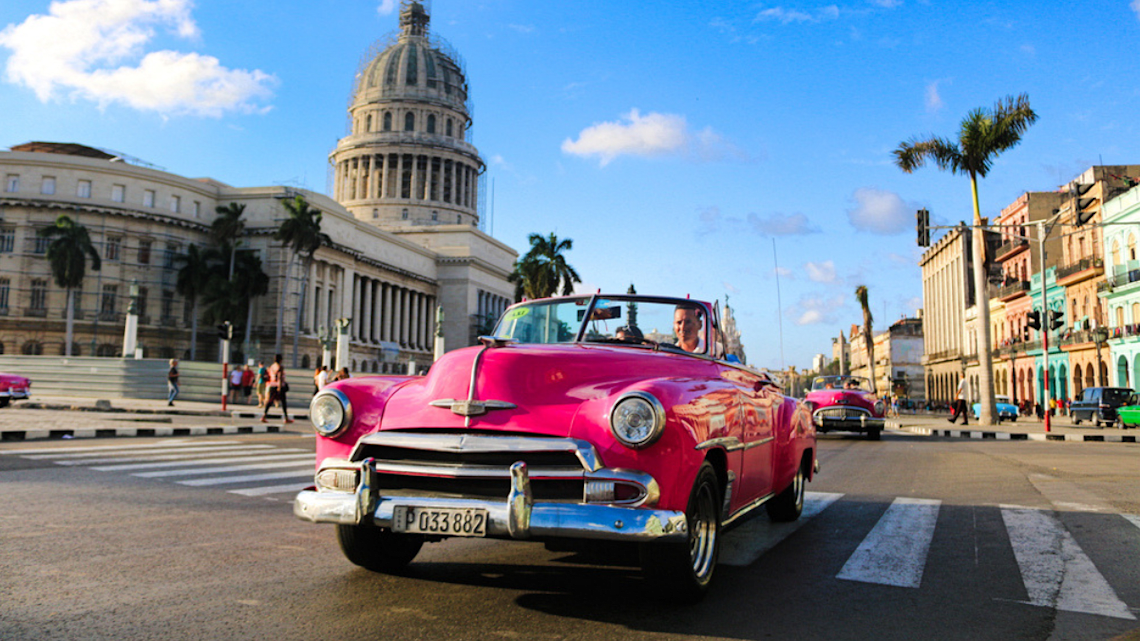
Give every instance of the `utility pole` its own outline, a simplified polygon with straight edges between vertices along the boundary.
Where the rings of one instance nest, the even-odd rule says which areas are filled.
[[[1051,397],[1049,367],[1049,328],[1046,279],[1045,243],[1046,229],[1044,220],[1037,223],[1038,231],[1039,252],[1041,263],[1040,273],[1041,277],[1041,300],[1042,308],[1040,321],[1043,338],[1043,363],[1044,419],[1044,431],[1048,433],[1051,429],[1050,402]]]

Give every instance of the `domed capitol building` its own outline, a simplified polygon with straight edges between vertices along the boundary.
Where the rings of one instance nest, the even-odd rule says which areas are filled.
[[[232,319],[243,333],[234,337],[237,357],[270,359],[280,352],[290,361],[296,343],[298,366],[320,364],[323,343],[339,319],[349,319],[349,363],[353,372],[401,372],[428,367],[432,361],[438,307],[443,311],[442,333],[447,350],[472,344],[509,303],[514,287],[507,280],[518,252],[484,232],[482,215],[484,163],[468,137],[472,121],[463,61],[443,40],[429,36],[430,16],[419,1],[402,1],[399,33],[378,43],[358,71],[349,108],[349,130],[329,156],[333,197],[287,186],[234,187],[210,178],[181,177],[120,154],[73,143],[29,142],[0,153],[0,354],[65,355],[66,292],[56,285],[46,255],[48,240],[37,234],[64,213],[86,227],[102,259],[102,269],[89,272],[75,298],[73,356],[122,356],[126,313],[133,297],[138,317],[138,344],[145,358],[217,360],[217,330],[199,321],[195,355],[190,352],[195,305],[179,291],[178,274],[191,245],[208,247],[216,208],[244,204],[242,248],[255,251],[270,278],[268,293],[253,299],[250,319]],[[290,247],[272,237],[288,213],[282,202],[301,196],[322,214],[322,229],[333,241],[317,250],[306,272]],[[300,307],[300,331],[293,335]]]

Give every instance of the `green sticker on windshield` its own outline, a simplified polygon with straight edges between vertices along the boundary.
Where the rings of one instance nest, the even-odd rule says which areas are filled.
[[[530,307],[521,307],[508,311],[504,316],[504,320],[510,321],[511,320],[515,320],[528,315],[530,311]]]

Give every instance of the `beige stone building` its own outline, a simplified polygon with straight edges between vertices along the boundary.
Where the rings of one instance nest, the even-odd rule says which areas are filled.
[[[938,404],[948,404],[954,398],[958,383],[965,374],[968,355],[976,351],[970,345],[966,332],[967,308],[972,306],[972,282],[969,259],[971,242],[969,229],[963,226],[951,230],[925,251],[920,261],[922,273],[924,308],[923,325],[925,351],[923,362],[925,373],[927,399]]]
[[[270,293],[254,300],[248,338],[236,339],[241,357],[270,359],[275,351],[291,357],[296,313],[303,301],[297,355],[302,367],[320,362],[320,337],[339,319],[350,318],[350,368],[355,372],[393,372],[427,368],[432,359],[437,306],[444,314],[442,331],[447,349],[470,345],[510,302],[514,287],[507,280],[518,252],[482,231],[480,178],[485,168],[476,149],[465,139],[471,123],[462,61],[440,40],[427,38],[428,17],[419,2],[404,2],[399,36],[383,41],[362,68],[349,111],[351,128],[331,156],[334,197],[287,187],[233,187],[211,178],[186,178],[119,155],[76,144],[28,143],[0,152],[0,326],[0,352],[55,355],[64,354],[65,291],[55,285],[45,255],[47,242],[36,234],[64,213],[86,226],[104,262],[101,271],[89,271],[77,300],[73,355],[121,355],[125,313],[134,285],[139,309],[139,342],[145,357],[190,357],[192,307],[177,291],[178,270],[190,244],[204,246],[216,206],[245,204],[243,248],[255,250],[270,278]],[[333,241],[317,251],[306,279],[292,253],[272,236],[287,214],[281,202],[300,194],[323,215],[322,229]],[[196,359],[216,360],[219,350],[214,328],[199,326]],[[245,330],[247,319],[232,319]]]

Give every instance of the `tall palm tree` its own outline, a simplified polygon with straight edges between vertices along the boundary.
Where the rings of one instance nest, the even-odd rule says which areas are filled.
[[[293,251],[290,261],[290,269],[296,259],[300,258],[302,269],[302,280],[300,300],[298,305],[293,338],[293,367],[298,367],[298,342],[308,283],[309,269],[314,253],[322,246],[331,244],[331,238],[321,231],[322,211],[311,207],[303,196],[297,195],[294,199],[282,201],[289,216],[284,220],[275,234],[274,238],[290,246]],[[282,296],[280,304],[281,311],[278,316],[276,351],[280,352],[285,297]]]
[[[265,273],[260,257],[253,251],[242,251],[236,254],[236,262],[238,266],[237,277],[233,282],[233,287],[245,305],[246,317],[242,352],[248,356],[249,346],[251,338],[252,317],[254,306],[253,300],[258,297],[266,295],[269,291],[270,277]]]
[[[873,325],[873,317],[869,306],[868,297],[868,291],[866,285],[858,285],[855,290],[855,296],[861,307],[863,316],[863,320],[862,333],[867,350],[870,368],[870,377],[873,392],[877,394],[877,386],[875,370],[875,361],[872,323]]]
[[[896,166],[909,174],[931,159],[943,170],[950,170],[952,174],[966,173],[970,178],[974,216],[973,244],[975,297],[977,308],[977,351],[980,368],[979,383],[981,394],[980,423],[992,424],[997,415],[993,384],[989,311],[984,264],[984,239],[978,198],[977,179],[987,175],[997,155],[1019,144],[1023,133],[1036,121],[1037,116],[1030,106],[1027,94],[1021,94],[1016,97],[1009,96],[997,102],[992,110],[978,108],[970,111],[961,123],[957,142],[932,136],[926,139],[913,138],[901,144],[894,152]]]
[[[64,214],[60,214],[52,226],[42,229],[38,232],[39,236],[53,239],[48,246],[46,253],[56,284],[66,290],[66,311],[65,356],[72,356],[74,313],[74,290],[81,287],[86,271],[86,259],[90,256],[93,272],[101,269],[101,258],[91,241],[87,228]]]
[[[234,272],[234,257],[241,238],[245,230],[245,223],[242,218],[246,205],[237,203],[230,203],[226,206],[219,206],[214,209],[219,216],[211,223],[210,236],[213,243],[229,255],[226,262],[228,269],[228,278],[232,280]]]
[[[192,321],[190,351],[190,361],[196,360],[196,345],[198,333],[198,325],[199,313],[198,308],[199,300],[207,290],[211,275],[211,261],[209,255],[210,251],[201,252],[195,244],[190,244],[185,255],[180,254],[175,257],[176,262],[181,262],[182,266],[177,273],[176,290],[192,307]]]
[[[508,279],[516,284],[516,299],[521,298],[520,293],[529,298],[544,298],[556,294],[561,286],[561,295],[572,294],[574,284],[582,282],[579,275],[567,262],[563,253],[572,249],[572,239],[559,240],[554,233],[544,236],[532,232],[528,237],[531,247],[525,256],[516,262],[514,271]]]

